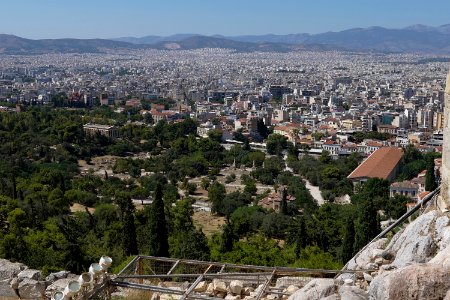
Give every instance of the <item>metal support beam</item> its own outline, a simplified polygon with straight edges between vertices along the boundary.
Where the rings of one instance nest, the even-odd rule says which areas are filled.
[[[181,298],[178,300],[184,300],[192,293],[195,288],[203,279],[203,275],[200,275],[189,288],[185,292]]]
[[[223,264],[219,272],[217,273],[222,273],[226,267],[227,264]]]
[[[140,256],[136,256],[118,273],[119,276],[125,271],[132,265],[140,258]]]
[[[266,280],[262,288],[258,293],[256,297],[256,300],[260,300],[262,297],[265,291],[270,283],[270,282],[274,276],[276,272],[276,267],[271,274]]]
[[[180,262],[180,260],[177,260],[172,266],[170,270],[168,271],[167,275],[170,275],[173,271],[178,265]]]

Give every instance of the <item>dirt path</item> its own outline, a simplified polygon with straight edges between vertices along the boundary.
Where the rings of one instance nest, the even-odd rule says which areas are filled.
[[[304,179],[303,180],[305,181],[305,185],[306,187],[310,192],[312,196],[317,202],[319,206],[323,205],[325,202],[321,194],[319,187],[311,185],[311,184],[308,180]]]

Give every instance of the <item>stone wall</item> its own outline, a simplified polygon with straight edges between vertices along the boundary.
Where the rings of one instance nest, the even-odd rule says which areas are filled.
[[[442,157],[443,159],[442,164],[442,168],[441,193],[439,199],[439,208],[442,210],[450,210],[450,147],[450,90],[450,72],[449,72],[446,83],[445,96],[444,119],[444,141]]]
[[[78,281],[80,276],[66,271],[62,271],[51,274],[44,278],[41,271],[28,268],[27,266],[21,263],[14,263],[4,259],[0,259],[0,299],[4,300],[23,299],[21,300],[32,299],[36,300],[41,299],[50,299],[55,292],[62,292],[70,281]],[[90,286],[91,287],[96,287],[97,281]],[[89,286],[84,292],[89,292]],[[104,274],[105,278],[110,276]],[[101,281],[97,283],[101,284]]]

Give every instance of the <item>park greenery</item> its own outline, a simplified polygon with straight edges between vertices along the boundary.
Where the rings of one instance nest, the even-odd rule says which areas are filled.
[[[89,110],[34,107],[20,113],[0,113],[0,257],[24,263],[33,268],[42,269],[45,273],[62,269],[80,273],[102,255],[110,255],[118,266],[133,255],[141,254],[270,266],[287,266],[337,269],[379,232],[380,211],[385,211],[384,217],[398,217],[404,212],[405,197],[396,197],[393,201],[388,198],[388,181],[373,179],[354,190],[352,184],[346,178],[362,159],[357,155],[333,160],[327,152],[318,158],[308,156],[298,157],[298,149],[279,135],[269,134],[267,140],[268,154],[250,148],[247,141],[226,151],[214,134],[202,139],[196,136],[197,121],[189,118],[171,125],[164,121],[151,125],[140,117],[138,111],[128,110],[118,113],[106,107]],[[198,186],[189,181],[201,177],[200,187],[207,189],[213,215],[225,216],[226,224],[217,232],[208,238],[193,221],[193,199],[189,195],[194,194]],[[116,176],[81,171],[78,165],[80,160],[90,163],[96,156],[111,155],[118,157],[112,168],[115,174],[128,174],[127,180]],[[251,174],[242,176],[243,189],[227,193],[226,186],[218,181],[222,168],[232,165],[238,168],[252,168]],[[283,204],[279,212],[265,209],[256,204],[270,192],[257,193],[257,187],[261,184],[283,189]],[[83,123],[116,124],[120,129],[120,139],[111,139],[101,135],[86,135],[83,131]],[[319,207],[305,186],[304,179],[320,187],[328,203]],[[347,193],[351,196],[351,204],[334,204],[335,199]],[[151,204],[137,210],[133,200],[143,200],[151,197]],[[238,179],[234,173],[225,179],[230,183]],[[415,157],[407,161],[413,174]],[[149,153],[149,158],[139,158],[135,155],[144,152]],[[84,205],[85,209],[72,210],[74,204]],[[287,201],[288,194],[293,197],[293,201]],[[265,135],[271,132],[260,128]]]

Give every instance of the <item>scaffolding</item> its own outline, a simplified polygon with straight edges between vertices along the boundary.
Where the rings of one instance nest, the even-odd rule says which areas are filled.
[[[223,299],[197,290],[196,287],[203,281],[209,283],[217,280],[229,283],[234,280],[239,280],[246,286],[258,287],[255,291],[254,299],[259,300],[265,295],[271,294],[277,297],[288,296],[281,288],[275,285],[278,278],[285,277],[312,277],[331,278],[340,273],[353,273],[357,271],[349,270],[336,270],[278,267],[270,267],[234,264],[214,262],[147,256],[135,256],[109,283],[110,288],[117,287],[140,290],[167,295],[174,299]],[[374,270],[357,270],[361,272]]]

